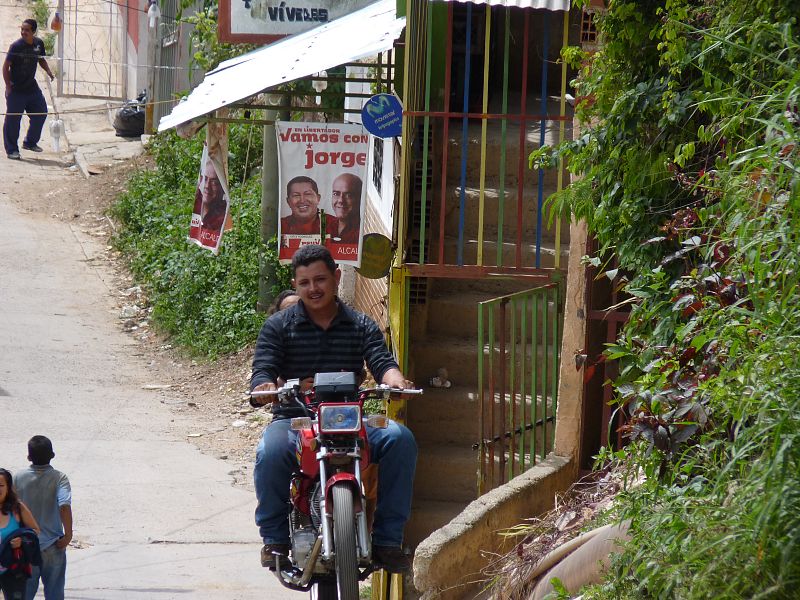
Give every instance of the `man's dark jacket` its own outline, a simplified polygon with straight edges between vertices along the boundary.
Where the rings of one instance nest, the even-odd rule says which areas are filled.
[[[384,337],[376,323],[368,316],[352,309],[338,300],[339,311],[326,331],[310,320],[301,301],[291,307],[271,316],[266,320],[259,334],[254,355],[251,389],[263,383],[270,382],[275,383],[279,376],[286,380],[309,377],[321,372],[340,372],[344,371],[360,373],[365,362],[376,381],[380,382],[384,374],[390,369],[399,367],[387,347]],[[274,418],[280,419],[303,415],[302,410],[277,405],[273,408]]]

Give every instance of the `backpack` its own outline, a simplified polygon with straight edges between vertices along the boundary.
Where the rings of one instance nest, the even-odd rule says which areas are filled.
[[[29,528],[20,528],[13,532],[0,543],[0,565],[6,569],[5,574],[18,577],[27,578],[31,576],[33,566],[41,566],[42,562],[38,536],[34,530]],[[12,548],[10,542],[15,539],[21,539],[22,543],[19,548]]]

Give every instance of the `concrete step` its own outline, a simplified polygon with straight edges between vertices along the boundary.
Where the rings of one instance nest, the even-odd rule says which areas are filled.
[[[459,445],[436,445],[420,444],[414,486],[417,491],[415,495],[428,500],[468,502],[475,498],[477,493],[478,451],[469,446]]]
[[[434,445],[454,445],[470,447],[478,443],[483,436],[480,431],[480,395],[477,390],[461,386],[455,386],[448,389],[425,387],[424,401],[419,401],[409,405],[406,415],[406,424],[411,428],[418,443],[427,447]],[[485,437],[492,437],[510,429],[516,429],[522,421],[541,420],[545,412],[541,398],[537,397],[537,406],[534,414],[530,395],[526,393],[524,401],[517,399],[515,427],[511,428],[507,424],[511,416],[511,408],[507,403],[505,407],[500,406],[500,393],[496,390],[494,410],[494,434],[485,433]],[[548,399],[547,414],[553,416],[552,399]],[[486,418],[488,421],[490,408],[486,407]],[[541,384],[537,391],[541,394]]]
[[[540,257],[539,268],[547,269],[554,268],[556,251],[554,241],[547,239],[542,239],[539,252]],[[461,260],[463,264],[468,265],[478,264],[477,258],[479,243],[476,237],[470,236],[464,236]],[[536,251],[535,236],[524,238],[521,247],[521,267],[536,267]],[[497,253],[497,239],[485,237],[482,243],[482,265],[498,266]],[[516,266],[517,244],[515,238],[504,239],[502,246],[501,260],[502,266]],[[444,260],[445,264],[458,264],[458,237],[449,237],[445,238],[444,249],[445,253]],[[561,269],[566,266],[569,253],[569,243],[562,243],[559,249],[561,259],[560,264]],[[429,249],[431,255],[428,262],[438,262],[438,247],[433,247]]]
[[[487,182],[483,194],[483,227],[486,237],[499,231],[500,217],[502,212],[503,230],[505,237],[511,239],[515,237],[518,229],[528,236],[535,236],[537,226],[538,204],[538,186],[536,181],[526,183],[526,187],[523,193],[522,218],[519,218],[517,203],[518,192],[516,186],[505,188],[501,210],[499,183],[495,180]],[[463,227],[465,232],[478,232],[480,222],[481,192],[478,181],[468,182],[464,189],[464,222]],[[444,214],[445,222],[445,234],[450,235],[457,235],[460,226],[461,210],[461,186],[454,186],[448,189]],[[549,211],[544,204],[542,212],[542,234],[544,238],[554,239],[557,224],[554,219],[551,227],[549,224]],[[569,222],[563,219],[560,224],[562,241],[567,242],[569,238]],[[434,204],[432,212],[433,228],[438,231],[440,206]],[[556,191],[555,183],[545,183],[543,201]]]
[[[418,340],[412,343],[410,350],[415,366],[415,373],[419,374],[429,372],[433,375],[440,366],[447,369],[453,385],[465,387],[477,387],[478,379],[478,360],[477,335],[471,338],[467,337],[459,338],[429,335],[425,340]],[[538,344],[538,353],[540,358],[544,356],[546,351],[544,344]],[[530,344],[526,349],[526,357],[525,364],[530,366]],[[495,349],[495,365],[499,364],[499,351]],[[488,354],[489,347],[485,345],[483,349],[484,356]],[[537,375],[541,378],[541,370]],[[541,359],[536,361],[541,364]]]
[[[434,531],[444,526],[461,513],[469,502],[419,500],[415,499],[412,505],[412,511],[410,519],[405,528],[404,545],[414,548]]]
[[[479,439],[478,421],[479,403],[477,391],[471,387],[457,386],[449,388],[436,388],[425,385],[425,393],[420,401],[408,404],[406,422],[420,445],[429,446],[434,443],[467,446],[477,443]]]
[[[431,279],[429,299],[440,298],[450,295],[456,296],[474,293],[480,296],[481,300],[493,298],[531,289],[546,284],[541,281],[523,277],[518,278],[507,276],[496,276],[480,279]]]
[[[457,338],[470,337],[477,339],[477,326],[479,303],[493,299],[502,294],[478,291],[468,291],[455,294],[429,296],[427,303],[427,333],[436,336],[452,336]],[[529,328],[531,317],[529,311],[526,315]],[[549,309],[553,310],[553,303],[549,302]],[[510,315],[511,306],[508,310]],[[541,329],[541,319],[539,325]]]
[[[491,176],[499,174],[501,151],[505,149],[505,173],[517,173],[521,160],[523,171],[530,171],[528,164],[529,154],[541,146],[540,121],[526,123],[523,145],[520,144],[519,125],[515,122],[507,122],[505,141],[502,136],[502,125],[500,121],[493,120],[488,123],[485,146],[486,168],[487,175]],[[479,172],[483,145],[480,120],[471,120],[467,131],[466,160],[468,173],[475,174]],[[447,172],[451,177],[460,172],[463,150],[462,140],[463,132],[461,125],[451,122],[448,132],[448,149]],[[545,126],[545,144],[555,146],[559,140],[559,122],[547,122]],[[565,139],[571,139],[571,127],[569,123],[565,127]],[[559,114],[557,110],[551,114]]]

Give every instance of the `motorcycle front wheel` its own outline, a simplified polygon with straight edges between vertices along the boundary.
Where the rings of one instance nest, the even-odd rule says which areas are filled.
[[[339,600],[359,600],[359,590],[358,586],[359,574],[357,556],[356,529],[353,490],[349,484],[343,483],[337,483],[332,488],[335,561],[337,586],[339,593]]]
[[[332,580],[330,581],[321,581],[314,585],[310,593],[311,600],[338,600],[337,583]]]

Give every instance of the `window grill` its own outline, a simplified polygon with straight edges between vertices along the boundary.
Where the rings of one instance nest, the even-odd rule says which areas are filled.
[[[409,306],[424,305],[427,299],[427,278],[421,277],[409,277]]]
[[[581,26],[581,43],[595,44],[597,41],[597,32],[595,20],[595,11],[585,10],[583,12]]]
[[[384,139],[376,137],[375,136],[373,146],[373,157],[372,180],[378,194],[382,194],[383,161],[384,155]]]

